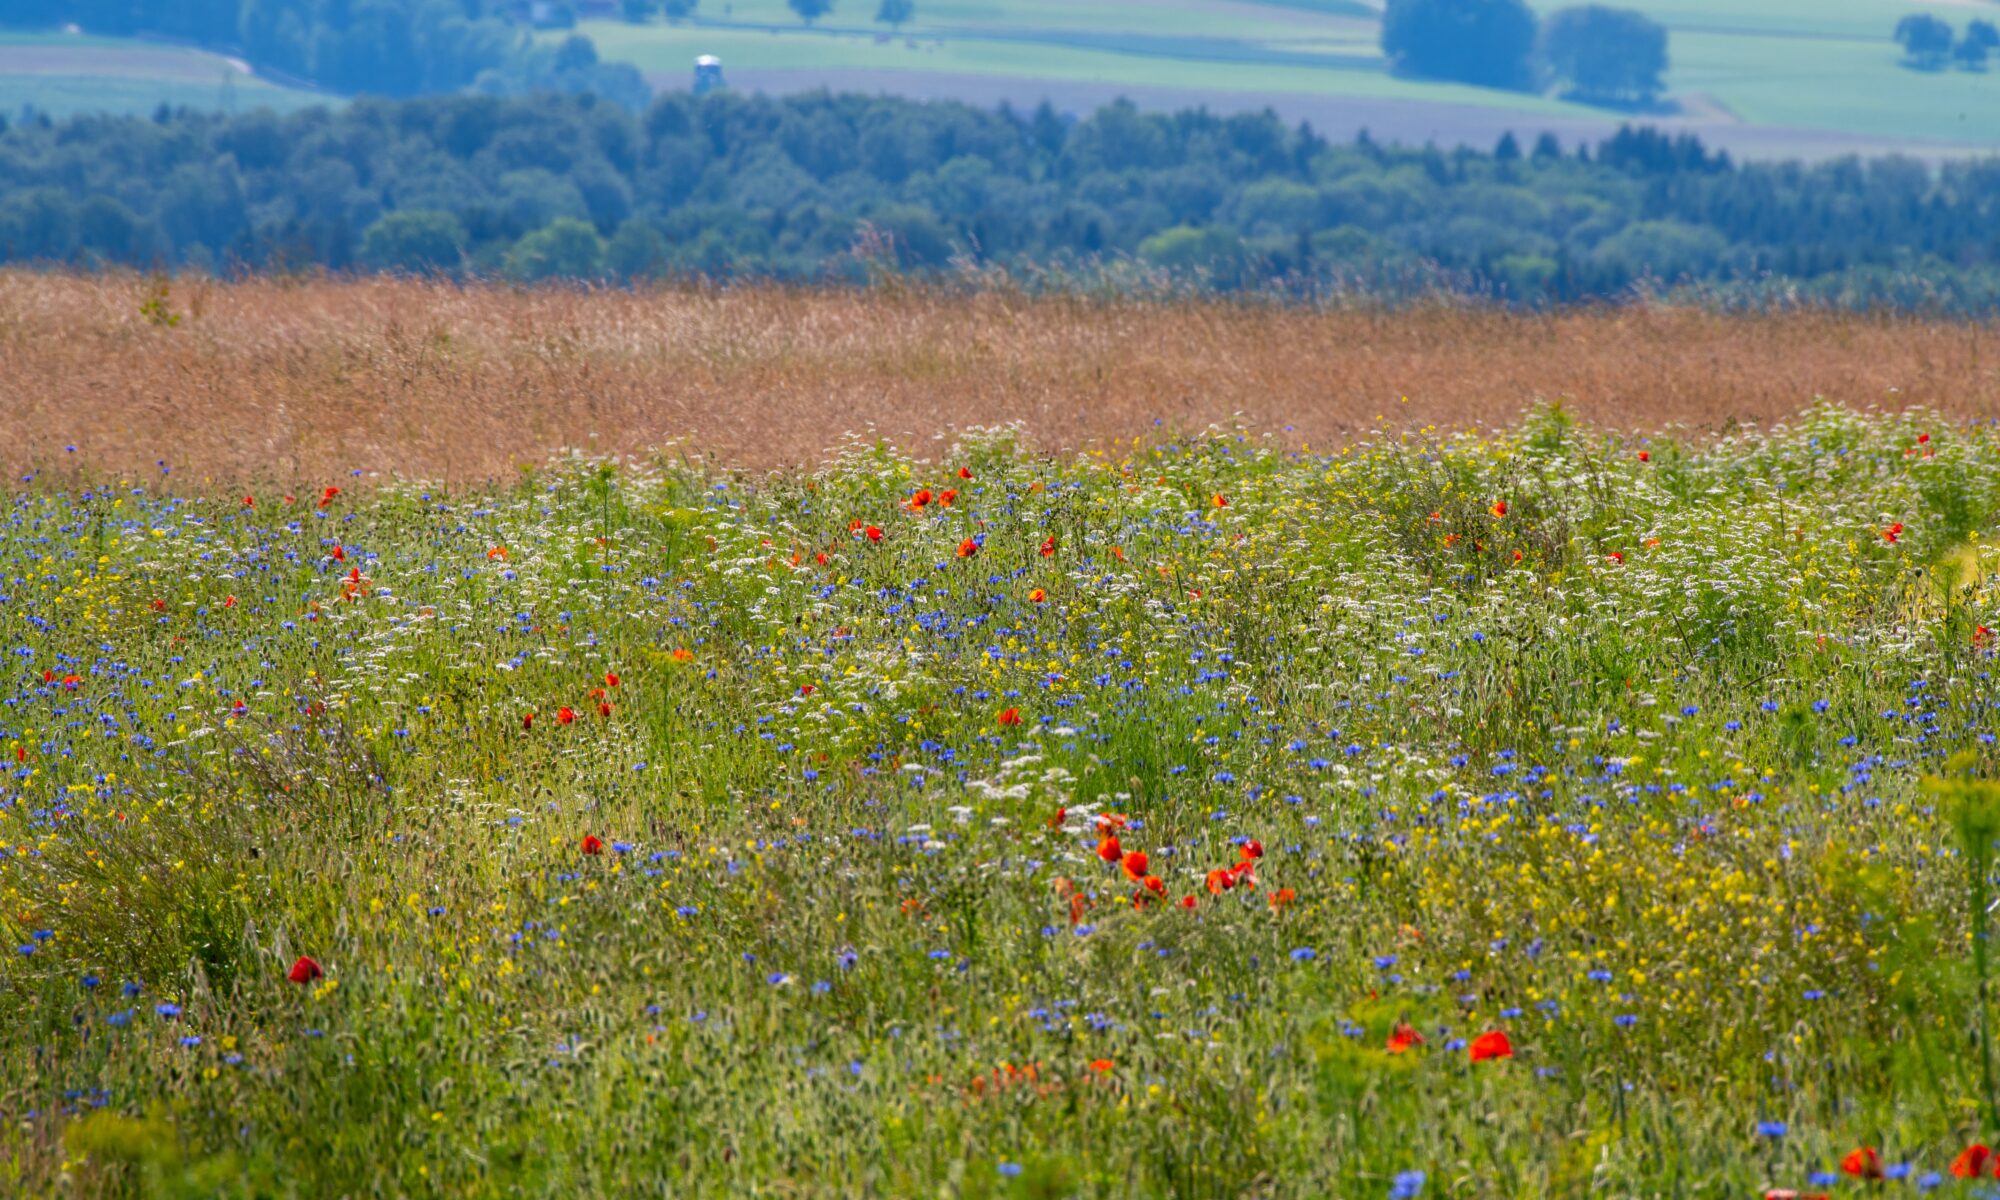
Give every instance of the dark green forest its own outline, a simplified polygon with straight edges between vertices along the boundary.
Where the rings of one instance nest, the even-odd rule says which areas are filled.
[[[1742,303],[1797,301],[1990,312],[2000,303],[2000,157],[1932,166],[1910,159],[1752,164],[1641,128],[1574,150],[1546,136],[1478,151],[1331,142],[1273,116],[1143,112],[1124,102],[1071,122],[1044,107],[1032,113],[846,95],[757,96],[665,94],[642,113],[586,95],[362,99],[335,111],[29,119],[0,131],[0,254],[10,261],[218,271],[395,270],[537,279],[625,280],[665,276],[850,281],[887,268],[937,274],[1004,270],[1018,281],[1140,286],[1153,282],[1319,296],[1335,290],[1394,296],[1442,289],[1528,304],[1563,303],[1677,289]]]

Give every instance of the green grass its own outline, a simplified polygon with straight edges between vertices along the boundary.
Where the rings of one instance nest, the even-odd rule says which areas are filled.
[[[188,48],[139,40],[0,31],[0,111],[10,115],[26,105],[59,117],[82,112],[148,113],[163,103],[205,109],[230,108],[242,112],[262,106],[284,111],[315,104],[339,103],[338,97],[278,85],[244,73],[227,57]]]
[[[1325,67],[1235,63],[1153,54],[1122,53],[1009,40],[920,40],[914,50],[901,40],[879,45],[870,35],[784,34],[660,25],[636,28],[616,23],[585,23],[605,58],[631,63],[671,84],[690,72],[695,56],[708,52],[722,57],[726,70],[845,70],[856,88],[873,91],[889,84],[898,72],[943,72],[967,76],[1100,83],[1144,87],[1165,85],[1218,94],[1238,91],[1320,93],[1510,107],[1527,115],[1572,113],[1576,107],[1549,99],[1519,96],[1466,86],[1433,84],[1396,78],[1380,70],[1344,70]],[[1280,48],[1271,53],[1295,58],[1300,51]]]
[[[560,462],[488,491],[332,481],[176,492],[51,470],[20,486],[0,524],[0,649],[11,666],[0,721],[0,1112],[0,1178],[10,1196],[1387,1195],[1584,1196],[1738,1197],[1806,1183],[1864,1145],[1926,1187],[1964,1145],[1997,1129],[1968,923],[1995,831],[2000,429],[1830,410],[1711,442],[1579,430],[1551,409],[1486,438],[1385,434],[1331,456],[1228,433],[1054,459],[981,434],[925,464],[864,448],[815,473],[752,479],[678,464]],[[1469,1043],[1500,1031],[1513,1056],[1474,1062]],[[325,977],[286,980],[301,954]]]
[[[1240,95],[1416,100],[1519,113],[1525,131],[1538,119],[1618,120],[1617,113],[1509,93],[1383,77],[1374,17],[1347,9],[1273,4],[1246,6],[1181,2],[1144,6],[1098,3],[923,3],[907,32],[918,45],[876,44],[867,6],[841,8],[815,32],[803,29],[780,0],[739,0],[702,9],[702,22],[671,29],[593,23],[588,29],[606,57],[634,63],[676,87],[696,53],[719,53],[728,67],[820,72],[863,91],[895,86],[897,72],[922,71],[1014,80],[1025,98],[1037,88],[1084,82],[1185,92],[1188,104]],[[1713,0],[1638,0],[1637,4],[1671,29],[1670,93],[1711,99],[1748,126],[1802,131],[1801,148],[1823,150],[1820,135],[1848,135],[1859,149],[1907,138],[1984,145],[2000,143],[2000,126],[1980,118],[2000,109],[2000,74],[1907,71],[1890,35],[1899,16],[1929,8],[1896,0],[1763,0],[1739,5]],[[746,36],[709,22],[758,24],[777,29]],[[1955,7],[1945,14],[1959,26],[1980,11]],[[1562,0],[1539,0],[1544,13],[1564,6]]]

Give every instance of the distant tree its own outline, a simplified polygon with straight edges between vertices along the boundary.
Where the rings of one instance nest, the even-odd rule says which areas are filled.
[[[1512,131],[1504,132],[1494,150],[1494,158],[1501,162],[1514,162],[1521,159],[1522,155],[1519,143]]]
[[[457,271],[462,264],[467,237],[464,227],[452,213],[433,210],[402,210],[386,214],[362,234],[360,255],[363,264],[378,270],[393,270],[424,274]]]
[[[1980,45],[1989,51],[2000,51],[2000,30],[1991,22],[1981,19],[1973,19],[1968,25],[1962,41]]]
[[[809,26],[834,8],[834,0],[788,0],[789,7]]]
[[[509,277],[525,283],[553,279],[592,279],[603,275],[606,245],[589,222],[571,217],[559,217],[544,227],[521,238],[505,256],[505,269]]]
[[[1895,40],[1902,45],[1909,64],[1926,69],[1937,69],[1946,62],[1953,48],[1955,37],[1950,25],[1937,17],[1926,14],[1912,14],[1902,18],[1895,27]]]
[[[874,19],[880,23],[885,23],[896,29],[913,18],[915,9],[914,0],[882,0]]]
[[[1649,101],[1665,88],[1661,77],[1668,64],[1666,27],[1636,11],[1593,4],[1558,11],[1544,24],[1541,41],[1542,56],[1556,78],[1568,81],[1580,99],[1604,101]]]
[[[1990,51],[1986,45],[1968,40],[1960,40],[1953,50],[1952,57],[1962,69],[1973,71],[1983,71]]]
[[[677,22],[686,19],[698,8],[698,0],[662,0],[661,10],[669,21]]]
[[[1397,68],[1418,75],[1493,87],[1526,89],[1532,81],[1531,57],[1536,42],[1537,20],[1523,0],[1389,0],[1383,18],[1382,49]]]
[[[651,223],[635,217],[626,221],[617,229],[606,250],[606,263],[612,272],[626,280],[642,279],[663,274],[671,264],[670,248],[665,239]]]
[[[1553,133],[1544,131],[1537,139],[1532,151],[1532,158],[1537,161],[1553,161],[1563,157],[1563,150],[1560,142]]]
[[[650,21],[659,7],[658,0],[620,0],[621,15],[629,23],[642,24]]]

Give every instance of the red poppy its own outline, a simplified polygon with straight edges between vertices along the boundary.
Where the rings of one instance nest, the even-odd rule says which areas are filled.
[[[1622,552],[1614,551],[1606,555],[1606,560],[1614,564],[1622,564],[1625,560],[1625,556]]]
[[[1881,537],[1886,543],[1896,544],[1904,530],[1903,524],[1896,522],[1881,532]]]
[[[287,973],[288,980],[293,983],[303,985],[319,979],[323,976],[323,970],[315,960],[308,956],[300,955]]]
[[[962,467],[957,471],[958,478],[965,480],[969,480],[973,478],[972,474],[968,467]]]
[[[1218,493],[1213,496],[1212,501],[1213,507],[1220,509],[1228,507],[1228,499],[1222,494]]]
[[[1296,892],[1290,888],[1280,888],[1268,896],[1268,902],[1274,913],[1279,912],[1296,899]]]
[[[1982,1178],[1992,1175],[2000,1178],[2000,1160],[1985,1144],[1973,1143],[1955,1158],[1950,1167],[1950,1174],[1958,1178]]]
[[[956,489],[948,489],[940,494],[939,501],[942,506],[948,507],[952,506],[959,493]]]
[[[522,726],[524,730],[531,730],[536,715],[531,711],[524,714],[522,721]]]
[[[1644,450],[1640,450],[1637,456],[1638,460],[1643,463],[1650,461],[1650,453]]]
[[[1191,910],[1197,908],[1197,898],[1191,894],[1185,896],[1180,903],[1182,908]]]
[[[1974,646],[1984,646],[1992,642],[1994,635],[1992,630],[1984,626],[1977,626],[1973,632],[1972,641]]]
[[[588,834],[582,839],[581,848],[583,853],[587,855],[600,855],[603,850],[603,842],[595,835]]]
[[[1039,551],[1040,555],[1044,557],[1050,557],[1054,555],[1057,547],[1057,538],[1053,535],[1049,535],[1042,544]]]
[[[486,553],[486,557],[491,561],[502,561],[506,560],[508,556],[508,552],[505,547],[496,545],[490,548]]]
[[[1841,1170],[1847,1174],[1862,1179],[1883,1179],[1882,1165],[1877,1151],[1872,1147],[1863,1146],[1849,1152],[1841,1161]]]
[[[872,525],[867,525],[864,532],[867,539],[872,542],[878,542],[882,540],[883,532],[879,527]]]
[[[226,596],[223,602],[223,607],[227,609],[236,607],[238,602],[235,596],[232,594]]]
[[[1511,1058],[1514,1052],[1510,1040],[1503,1030],[1493,1030],[1481,1035],[1473,1040],[1470,1045],[1470,1060],[1474,1063],[1491,1059]]]
[[[1391,1054],[1401,1054],[1416,1046],[1424,1044],[1424,1039],[1413,1027],[1406,1023],[1398,1023],[1392,1030],[1388,1038],[1386,1046],[1387,1052]]]
[[[1163,880],[1156,876],[1148,875],[1143,878],[1142,882],[1144,887],[1156,895],[1164,895],[1165,887]]]
[[[321,498],[319,502],[319,507],[324,508],[328,506],[334,498],[341,494],[341,489],[335,486],[328,486],[324,490]]]
[[[250,507],[254,507],[254,497],[247,495],[243,497],[243,506],[247,508]]]
[[[1234,875],[1231,871],[1224,869],[1212,869],[1207,874],[1205,882],[1208,891],[1212,894],[1219,894],[1234,887],[1236,880]]]
[[[1489,511],[1496,518],[1504,518],[1508,513],[1508,504],[1503,500],[1496,500],[1490,507]]]
[[[1044,589],[1038,588],[1034,588],[1030,593],[1028,598],[1031,602],[1039,604],[1045,600],[1046,596]]]
[[[1018,709],[1011,707],[999,713],[998,720],[999,725],[1010,727],[1019,725],[1023,721]]]
[[[331,556],[334,561],[344,562],[346,559],[344,548],[340,545],[336,544],[332,551]]]
[[[559,724],[564,725],[570,724],[575,720],[576,714],[573,709],[567,706],[561,706],[557,711],[556,718]]]
[[[1143,851],[1135,850],[1124,853],[1121,860],[1122,869],[1128,878],[1136,881],[1141,880],[1146,876],[1149,863],[1148,855]]]
[[[932,500],[932,493],[927,489],[920,489],[911,496],[907,502],[909,509],[916,510],[925,507]]]
[[[1264,855],[1264,849],[1260,841],[1252,839],[1243,843],[1240,848],[1240,856],[1245,862],[1260,858]]]
[[[620,685],[620,676],[614,672],[607,672],[604,677],[604,682],[607,687],[615,688]]]
[[[1923,433],[1918,436],[1917,440],[1918,444],[1927,444],[1931,440],[1929,433]]]
[[[1100,1074],[1109,1072],[1115,1069],[1115,1063],[1108,1059],[1095,1059],[1089,1065],[1089,1069]]]
[[[1047,824],[1049,828],[1060,828],[1065,822],[1067,815],[1066,808],[1060,806],[1048,821]]]
[[[1107,835],[1101,839],[1096,850],[1098,857],[1109,863],[1115,863],[1121,861],[1123,852],[1118,839],[1116,835]]]
[[[956,556],[960,558],[971,558],[979,552],[980,546],[976,539],[967,538],[957,546]]]
[[[601,702],[598,706],[598,715],[602,718],[608,718],[612,712],[612,706],[607,702]]]

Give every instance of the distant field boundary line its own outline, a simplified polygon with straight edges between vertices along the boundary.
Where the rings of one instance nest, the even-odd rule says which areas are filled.
[[[1217,62],[1386,72],[1386,65],[1379,56],[1347,54],[1317,54],[1301,51],[1266,50],[1260,44],[1238,39],[1172,38],[1114,34],[1070,34],[1033,30],[985,30],[956,27],[932,27],[920,32],[885,33],[882,29],[855,26],[797,25],[696,18],[687,21],[690,26],[719,30],[781,34],[805,33],[832,37],[851,36],[869,39],[932,41],[969,41],[1042,45],[1135,57],[1183,61]],[[1203,51],[1198,42],[1214,42],[1216,49]]]

